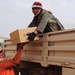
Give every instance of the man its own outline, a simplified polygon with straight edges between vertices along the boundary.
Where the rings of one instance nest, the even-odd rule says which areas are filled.
[[[16,75],[14,71],[13,66],[14,66],[20,62],[21,57],[23,49],[23,46],[27,43],[23,43],[21,44],[17,44],[17,51],[16,55],[12,58],[10,59],[6,59],[6,56],[4,51],[2,47],[0,47],[0,75]]]
[[[37,27],[37,29],[33,32],[29,34],[28,35],[28,40],[33,41],[36,35],[40,33],[44,33],[56,31],[61,30],[65,29],[64,28],[57,18],[52,14],[53,13],[46,10],[44,10],[41,3],[39,2],[34,2],[32,6],[32,11],[34,15],[34,17],[32,21],[29,25],[28,27]]]

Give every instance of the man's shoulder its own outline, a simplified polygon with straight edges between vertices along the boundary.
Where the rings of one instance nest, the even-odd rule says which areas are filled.
[[[48,11],[44,9],[43,8],[42,13],[48,13]]]
[[[43,9],[43,13],[47,13],[51,15],[53,14],[49,11],[45,9]]]
[[[48,18],[52,18],[54,16],[47,11],[48,10],[43,10],[42,13],[42,15]]]
[[[42,11],[42,15],[50,15],[52,14],[48,13],[48,11],[44,9]]]

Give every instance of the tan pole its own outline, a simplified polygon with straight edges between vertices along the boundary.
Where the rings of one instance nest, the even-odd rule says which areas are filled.
[[[9,38],[1,36],[0,35],[0,39],[9,39]]]

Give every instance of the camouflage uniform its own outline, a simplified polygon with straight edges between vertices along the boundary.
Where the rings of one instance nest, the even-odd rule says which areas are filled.
[[[37,27],[37,31],[38,31],[42,33],[51,32],[61,30],[65,29],[64,28],[57,18],[51,14],[47,11],[43,9],[44,10],[41,10],[39,14],[36,16],[34,16],[33,21],[30,23],[28,27]]]

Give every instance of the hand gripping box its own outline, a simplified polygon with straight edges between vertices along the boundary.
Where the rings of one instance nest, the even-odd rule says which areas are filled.
[[[12,44],[15,44],[24,42],[28,42],[27,38],[28,38],[27,34],[32,32],[37,28],[35,27],[29,27],[31,28],[26,28],[18,29],[10,33],[10,37]],[[39,38],[37,35],[34,40],[38,40]]]

